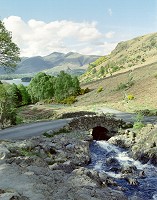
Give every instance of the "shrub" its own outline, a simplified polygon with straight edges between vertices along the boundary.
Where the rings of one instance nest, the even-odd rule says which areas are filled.
[[[127,99],[129,100],[133,100],[135,98],[132,94],[128,94],[130,95],[127,95]]]
[[[47,104],[51,104],[54,103],[54,99],[46,99],[42,101],[44,102],[43,103]]]
[[[103,87],[101,86],[97,89],[97,93],[99,93],[103,91]]]
[[[135,120],[133,125],[133,129],[138,129],[138,130],[144,127],[145,126],[143,122],[143,120],[144,116],[140,114],[138,114],[135,116]]]
[[[16,117],[16,125],[23,123],[23,119],[21,117],[17,116]]]
[[[122,90],[127,88],[127,85],[124,83],[120,83],[117,87],[116,91],[117,89],[117,91]]]
[[[130,87],[134,85],[134,82],[131,80],[127,81],[129,82],[124,83],[120,83],[117,87],[116,91],[122,90],[126,89],[126,90],[130,88]]]
[[[77,100],[75,96],[72,96],[68,97],[61,101],[60,103],[67,104],[71,105],[72,104],[76,102]]]
[[[84,89],[81,88],[79,92],[80,95],[84,95],[86,93],[90,92],[90,89],[88,87]]]
[[[134,122],[133,129],[138,130],[142,129],[145,125],[141,122]]]

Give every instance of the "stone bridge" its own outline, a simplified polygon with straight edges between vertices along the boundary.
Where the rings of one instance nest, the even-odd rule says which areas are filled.
[[[92,135],[94,140],[108,140],[108,139],[116,134],[117,134],[119,128],[123,127],[126,123],[124,121],[116,119],[112,117],[104,115],[103,116],[93,115],[91,116],[84,116],[76,118],[73,119],[69,124],[70,129],[73,130],[91,130],[92,128]]]

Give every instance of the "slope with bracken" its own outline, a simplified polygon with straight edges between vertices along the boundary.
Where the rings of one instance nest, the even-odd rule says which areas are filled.
[[[102,57],[102,62],[98,62],[100,59],[89,65],[87,72],[80,77],[81,82],[87,82],[101,78],[112,75],[117,73],[121,73],[125,71],[139,67],[140,67],[153,63],[157,61],[157,33],[153,33],[151,34],[150,34],[135,38],[124,42],[120,42],[116,47],[111,53],[112,54]]]

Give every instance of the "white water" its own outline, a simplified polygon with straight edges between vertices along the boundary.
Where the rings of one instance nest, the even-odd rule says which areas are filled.
[[[120,183],[122,187],[127,188],[126,195],[129,196],[134,195],[138,196],[144,200],[157,200],[157,168],[149,164],[145,164],[145,165],[141,164],[139,161],[135,161],[133,158],[129,157],[128,152],[114,145],[112,145],[105,141],[95,141],[91,144],[90,148],[91,152],[91,164],[88,165],[88,168],[91,168],[96,170],[100,172],[104,172],[115,179],[119,185]],[[137,176],[136,177],[139,183],[140,184],[136,186],[132,186],[127,183],[123,178],[124,177],[120,169],[121,169],[126,167],[128,166],[132,166],[136,168],[135,172]],[[117,161],[118,165],[115,167],[120,168],[116,171],[112,170],[112,163],[111,162],[109,166],[106,161],[111,158],[115,158]],[[144,171],[145,177],[140,177],[139,174],[143,171]]]

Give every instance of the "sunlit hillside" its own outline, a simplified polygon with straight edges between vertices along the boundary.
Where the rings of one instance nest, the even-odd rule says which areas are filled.
[[[118,72],[121,72],[142,66],[144,66],[148,64],[153,63],[157,61],[157,33],[152,33],[154,34],[150,34],[135,38],[124,42],[120,42],[117,46],[111,53],[111,54],[101,58],[105,61],[100,63],[99,62],[95,61],[93,64],[89,65],[88,69],[86,73],[79,78],[83,82],[87,82],[101,78],[112,75]]]

